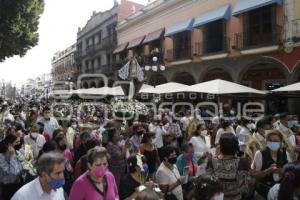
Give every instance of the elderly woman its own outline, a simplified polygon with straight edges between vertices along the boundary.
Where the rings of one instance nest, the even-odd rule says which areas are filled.
[[[115,200],[119,198],[116,182],[114,177],[112,173],[108,171],[107,166],[108,168],[108,157],[106,149],[103,147],[96,147],[88,151],[87,160],[88,158],[88,171],[79,177],[74,183],[70,192],[69,199],[74,200],[87,200],[85,199],[92,200]]]
[[[253,169],[253,175],[257,180],[256,188],[256,192],[263,197],[267,199],[268,192],[275,184],[280,182],[281,178],[281,172],[284,165],[288,163],[286,150],[281,148],[282,146],[282,136],[280,132],[276,130],[271,130],[266,133],[267,146],[261,150],[256,152],[251,168]]]

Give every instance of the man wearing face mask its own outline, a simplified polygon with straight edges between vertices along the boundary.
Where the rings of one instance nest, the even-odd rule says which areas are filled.
[[[245,152],[247,158],[252,161],[254,158],[255,153],[259,150],[263,149],[267,146],[266,145],[265,131],[271,129],[271,124],[269,120],[270,119],[264,118],[260,120],[259,120],[256,125],[257,128],[255,133],[252,135],[247,144]]]
[[[280,173],[284,165],[288,163],[287,154],[286,150],[282,146],[282,136],[280,132],[276,130],[270,130],[266,132],[266,136],[267,144],[265,148],[261,151],[257,151],[254,157],[251,167],[253,171],[253,176],[257,179],[256,188],[256,192],[261,196],[266,199],[268,192],[274,185],[280,181],[281,177]],[[260,199],[258,196],[256,199]]]
[[[24,142],[25,144],[30,146],[32,150],[34,158],[35,160],[38,156],[39,152],[42,148],[46,141],[43,135],[39,134],[39,126],[36,124],[31,127],[29,134],[24,137]]]
[[[299,153],[300,151],[300,146],[297,146],[296,143],[296,139],[295,135],[291,129],[289,127],[288,129],[288,124],[290,117],[286,114],[288,113],[283,113],[281,114],[280,115],[280,120],[277,121],[274,126],[283,136],[283,139],[284,145],[288,153],[288,157],[293,161],[296,161],[298,151]]]
[[[12,198],[12,200],[29,200],[27,199],[34,200],[64,200],[64,192],[62,188],[65,182],[64,175],[64,162],[65,160],[62,154],[56,153],[50,152],[52,153],[47,153],[42,155],[39,159],[37,163],[37,172],[39,176],[35,179],[22,187],[22,188],[18,190]]]
[[[37,121],[43,123],[44,125],[44,132],[47,132],[49,134],[50,138],[51,139],[52,139],[54,130],[56,130],[59,126],[58,122],[57,121],[54,117],[51,117],[51,109],[49,107],[45,106],[42,112],[42,117]]]

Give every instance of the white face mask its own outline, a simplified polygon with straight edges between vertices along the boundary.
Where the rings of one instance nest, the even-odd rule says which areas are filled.
[[[35,132],[29,134],[32,136],[30,137],[37,138],[38,134]]]
[[[252,125],[251,124],[247,124],[247,126],[246,127],[250,130],[252,130]]]
[[[71,126],[74,130],[75,128],[76,130],[77,126],[76,124],[72,124]]]
[[[155,140],[156,142],[155,138],[152,138],[151,141],[152,144],[155,144]]]
[[[202,132],[201,130],[201,135],[203,136],[207,136],[207,130],[203,130]]]

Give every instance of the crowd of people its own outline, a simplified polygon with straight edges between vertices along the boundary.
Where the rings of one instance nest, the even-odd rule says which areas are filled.
[[[250,119],[246,117],[235,118],[232,113],[228,113],[228,117],[216,116],[207,120],[201,110],[193,112],[183,108],[174,114],[167,109],[160,110],[142,119],[122,120],[115,119],[110,115],[105,115],[105,107],[101,106],[91,105],[79,110],[76,102],[69,103],[68,106],[72,112],[58,107],[54,109],[55,102],[42,102],[26,101],[21,99],[14,101],[0,101],[0,133],[1,137],[0,148],[0,200],[62,200],[66,199],[75,200],[156,200],[160,199],[177,200],[300,200],[300,128],[297,117],[283,113],[275,115]]]

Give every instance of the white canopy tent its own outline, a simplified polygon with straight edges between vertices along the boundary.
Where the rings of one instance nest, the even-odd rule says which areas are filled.
[[[286,86],[273,90],[271,91],[274,92],[299,92],[300,90],[300,82],[299,82],[297,83],[296,83]]]
[[[61,95],[68,94],[72,94],[73,90],[69,91],[70,90],[54,90],[48,95]]]
[[[96,88],[82,89],[74,90],[73,92],[77,94],[90,95],[106,95],[119,96],[123,96],[124,94],[124,93],[121,86],[118,86],[114,87],[106,87]],[[145,84],[144,83],[141,89],[151,88],[152,86]]]
[[[219,79],[209,81],[181,88],[178,88],[173,90],[169,90],[170,93],[179,92],[193,92],[200,93],[219,94],[235,94],[242,93],[261,94],[267,94],[267,92],[258,90],[248,87],[235,83]]]
[[[142,88],[139,93],[144,93],[157,94],[172,93],[174,90],[183,88],[187,87],[187,85],[174,82],[167,82],[169,83],[162,84],[155,87],[151,86],[147,88]]]

